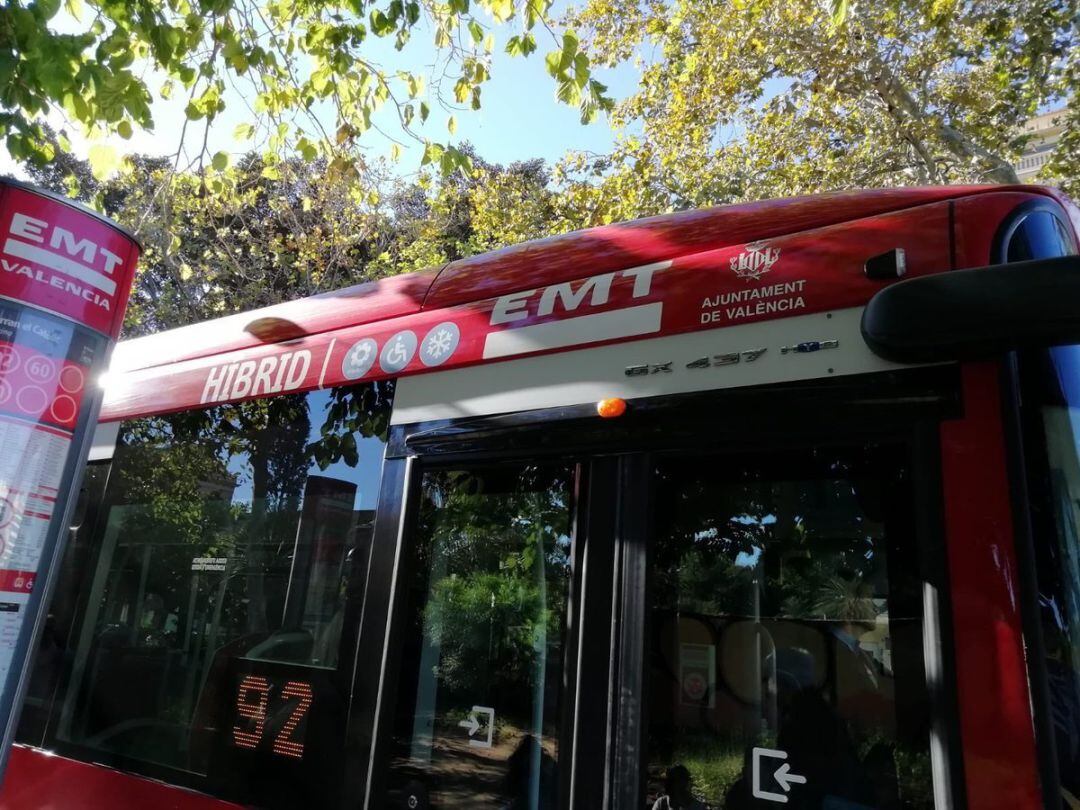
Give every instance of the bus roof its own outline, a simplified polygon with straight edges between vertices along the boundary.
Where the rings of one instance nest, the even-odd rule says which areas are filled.
[[[528,242],[452,262],[442,267],[391,277],[120,342],[111,369],[121,372],[163,365],[346,327],[386,320],[431,309],[453,306],[509,293],[675,258],[693,253],[767,239],[957,197],[1004,189],[1000,186],[943,186],[839,192],[739,204],[663,215],[588,229]]]
[[[939,187],[835,193],[690,211],[595,228],[518,245],[418,273],[397,276],[120,343],[111,366],[101,420],[110,421],[265,396],[402,377],[601,346],[700,333],[698,344],[721,347],[748,333],[729,328],[780,319],[792,333],[776,346],[781,355],[801,340],[806,317],[819,313],[825,320],[844,312],[845,345],[859,344],[858,312],[882,286],[905,272],[908,278],[986,262],[996,226],[1009,211],[1037,196],[1057,198],[1075,218],[1076,210],[1054,190],[1030,186]],[[866,271],[868,260],[894,262],[897,274],[884,277]],[[755,339],[764,345],[782,337],[776,330]],[[513,368],[502,366],[491,371],[500,376]],[[555,373],[567,373],[566,365],[556,363]],[[837,331],[837,319],[825,331]]]

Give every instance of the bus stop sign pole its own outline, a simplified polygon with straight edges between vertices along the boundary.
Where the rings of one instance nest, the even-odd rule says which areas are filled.
[[[39,636],[48,623],[49,593],[68,532],[67,528],[83,473],[102,398],[97,379],[105,368],[121,326],[140,248],[133,237],[102,216],[58,196],[10,181],[0,181],[0,720],[3,724],[0,778],[7,763]]]

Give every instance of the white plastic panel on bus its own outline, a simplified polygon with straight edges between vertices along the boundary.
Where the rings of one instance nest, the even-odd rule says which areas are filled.
[[[110,423],[98,423],[95,429],[89,455],[89,462],[111,460],[114,454],[121,422],[112,422]]]
[[[725,388],[778,383],[902,368],[873,354],[862,339],[859,328],[862,307],[744,325],[494,363],[402,378],[397,383],[392,423],[400,424],[584,404],[610,397],[629,399]]]

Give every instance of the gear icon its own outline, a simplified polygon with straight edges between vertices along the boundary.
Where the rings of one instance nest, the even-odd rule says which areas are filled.
[[[354,366],[361,366],[367,364],[372,353],[372,348],[370,343],[362,342],[354,346],[349,353],[349,362]]]
[[[345,354],[341,366],[343,375],[346,379],[353,380],[359,379],[369,371],[375,361],[378,350],[377,342],[370,338],[365,338],[353,344]]]

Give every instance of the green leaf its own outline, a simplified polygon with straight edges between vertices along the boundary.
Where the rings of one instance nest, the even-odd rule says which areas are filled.
[[[547,71],[552,78],[557,78],[562,71],[561,67],[563,51],[551,51],[545,55],[545,63]]]
[[[240,123],[234,130],[234,138],[238,140],[248,140],[255,136],[255,127],[248,123]]]
[[[563,35],[563,51],[570,55],[573,55],[577,53],[579,49],[579,40],[575,32],[571,31],[566,31]]]
[[[386,16],[381,10],[375,9],[369,13],[369,21],[372,32],[378,36],[382,37],[394,31],[396,27],[393,21]]]
[[[68,14],[74,18],[77,22],[82,22],[84,12],[85,8],[83,0],[65,0],[64,4]]]
[[[526,31],[531,30],[538,23],[544,19],[551,4],[550,0],[526,0],[524,14]]]
[[[455,134],[457,128],[455,116],[451,115],[448,120],[447,125],[448,130],[451,135]]]
[[[120,156],[116,149],[106,144],[93,144],[88,151],[88,158],[93,176],[100,181],[106,180],[119,168],[121,161]]]
[[[445,148],[440,144],[432,142],[427,142],[425,146],[421,161],[421,166],[431,164],[441,160],[445,152]]]
[[[133,132],[131,122],[126,119],[119,122],[117,126],[117,132],[123,139],[131,139]]]
[[[581,94],[580,89],[575,81],[571,80],[566,80],[558,83],[556,94],[558,100],[571,106],[577,106],[581,100]]]
[[[342,439],[341,446],[342,457],[346,464],[351,467],[355,467],[359,461],[359,457],[358,448],[356,442],[355,433],[349,432],[344,435]]]
[[[281,179],[280,171],[276,166],[268,165],[263,168],[261,173],[261,177],[268,180],[276,181]]]
[[[49,20],[57,14],[61,5],[60,0],[38,0],[30,6],[35,14],[39,15],[42,20]]]
[[[514,4],[513,0],[491,0],[491,5],[490,9],[493,15],[498,22],[504,22],[508,20],[513,16],[514,10]]]
[[[73,174],[68,174],[64,179],[64,183],[67,196],[74,198],[76,198],[80,195],[81,189],[81,185],[77,176]]]
[[[406,75],[406,82],[410,98],[415,98],[424,93],[425,85],[425,79],[423,75],[410,73]]]
[[[469,21],[468,28],[472,39],[475,44],[480,44],[485,36],[482,28],[478,22],[474,19]]]
[[[217,151],[212,158],[212,165],[215,170],[220,171],[224,171],[227,167],[229,163],[229,155],[222,151]]]
[[[463,77],[456,82],[454,88],[454,94],[455,100],[459,103],[464,103],[468,100],[472,84],[468,80]]]
[[[849,12],[850,0],[830,0],[830,13],[832,24],[838,26],[845,22]]]
[[[240,51],[227,58],[228,62],[238,74],[242,74],[246,72],[249,66],[249,62],[247,56],[243,51]]]
[[[307,161],[313,161],[317,159],[318,155],[318,149],[315,143],[305,137],[301,137],[297,143],[297,148],[302,158]]]

